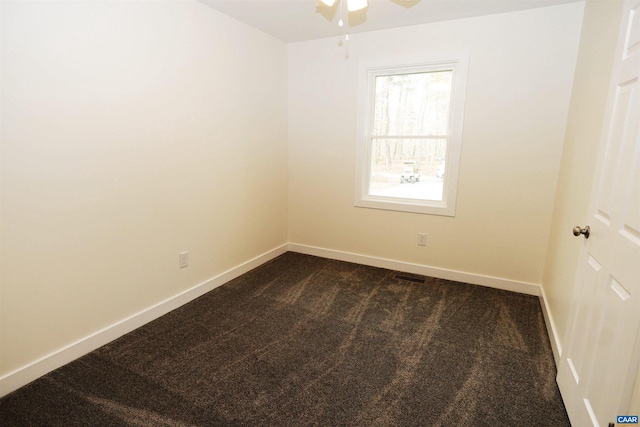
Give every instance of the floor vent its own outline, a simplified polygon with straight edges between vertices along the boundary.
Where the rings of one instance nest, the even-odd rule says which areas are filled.
[[[414,282],[414,283],[418,283],[425,284],[426,282],[424,278],[413,277],[400,274],[394,274],[393,278],[400,280]]]

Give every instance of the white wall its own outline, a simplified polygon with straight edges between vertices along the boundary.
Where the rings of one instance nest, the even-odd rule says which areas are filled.
[[[543,280],[545,298],[556,334],[558,350],[561,350],[563,338],[568,325],[571,295],[574,283],[578,257],[585,239],[573,237],[571,231],[574,225],[586,225],[589,201],[602,129],[617,36],[622,7],[622,2],[587,1],[585,10],[583,26],[565,139],[548,250]]]
[[[196,2],[3,2],[0,21],[0,236],[0,378],[56,351],[287,242],[544,285],[555,319],[563,326],[575,253],[569,242],[554,236],[573,220],[571,200],[562,201],[590,171],[579,167],[579,128],[593,116],[581,120],[573,107],[561,167],[579,170],[561,174],[558,198],[554,197],[574,71],[583,7],[582,3],[355,35],[346,50],[334,38],[286,45]],[[358,208],[353,207],[358,60],[433,50],[466,49],[471,52],[457,216],[453,218]],[[574,93],[573,104],[600,100],[597,86],[590,93],[587,69],[598,66],[598,56],[583,60],[582,95]],[[178,269],[177,253],[190,251],[190,267]],[[428,247],[416,246],[417,232],[428,232]],[[598,44],[596,28],[584,51]],[[590,29],[597,25],[597,12],[591,12]]]
[[[286,45],[196,2],[2,2],[1,187],[0,377],[278,246],[287,242]],[[190,251],[190,267],[178,269],[179,251]]]
[[[353,35],[347,49],[338,47],[336,38],[289,44],[289,240],[294,243],[530,283],[540,284],[542,279],[565,127],[575,67],[583,8],[581,3]],[[357,208],[353,207],[354,189],[358,60],[434,50],[467,49],[470,53],[470,60],[456,218]],[[428,246],[417,247],[417,232],[428,233]]]

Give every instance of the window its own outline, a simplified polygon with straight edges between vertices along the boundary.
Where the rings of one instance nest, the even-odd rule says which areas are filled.
[[[358,127],[359,132],[355,206],[451,216],[455,216],[455,207],[467,68],[467,56],[457,55],[443,58],[423,58],[400,61],[360,64]]]

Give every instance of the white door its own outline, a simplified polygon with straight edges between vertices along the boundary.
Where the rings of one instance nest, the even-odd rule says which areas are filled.
[[[616,421],[616,415],[637,415],[628,413],[640,362],[640,88],[638,80],[640,73],[640,3],[636,0],[625,5],[616,52],[605,123],[587,222],[582,227],[590,226],[590,235],[586,240],[584,234],[576,238],[585,239],[577,271],[566,345],[558,370],[558,383],[573,426],[608,426]]]

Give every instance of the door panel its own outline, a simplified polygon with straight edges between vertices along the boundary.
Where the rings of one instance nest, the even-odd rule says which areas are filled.
[[[607,108],[606,130],[603,134],[587,223],[591,228],[591,234],[584,244],[577,271],[566,348],[562,355],[558,372],[558,381],[572,424],[576,426],[607,426],[609,422],[615,422],[616,415],[625,415],[630,408],[636,378],[640,362],[640,96],[639,80],[640,70],[640,1],[626,3],[621,26]]]

